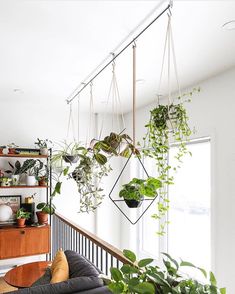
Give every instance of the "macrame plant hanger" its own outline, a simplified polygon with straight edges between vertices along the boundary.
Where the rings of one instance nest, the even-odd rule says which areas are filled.
[[[109,194],[109,197],[114,204],[118,209],[131,224],[135,225],[143,216],[149,208],[153,203],[157,197],[157,194],[154,198],[150,199],[146,199],[145,197],[142,201],[150,201],[150,203],[142,212],[135,221],[131,220],[131,219],[121,208],[117,203],[124,202],[126,201],[122,199],[114,199],[112,198],[112,194],[122,175],[127,166],[130,161],[130,160],[133,155],[133,153],[131,153],[123,167],[114,184]],[[133,72],[132,91],[132,128],[133,142],[134,148],[136,145],[136,43],[134,42],[132,47],[133,53],[132,58],[133,56]],[[135,156],[143,169],[144,174],[149,178],[149,175],[142,161],[141,160],[139,155]]]
[[[119,89],[116,74],[116,65],[115,60],[112,61],[112,77],[108,94],[108,97],[106,103],[106,110],[103,115],[101,126],[99,134],[99,139],[100,141],[103,133],[104,126],[107,116],[107,110],[109,106],[110,100],[111,100],[112,115],[111,122],[112,120],[111,126],[112,130],[115,130],[118,134],[122,133],[125,129],[125,123],[123,111],[121,102]],[[116,54],[112,53],[113,59],[114,59],[115,55]]]
[[[73,105],[74,104],[70,103],[69,108],[69,116],[67,128],[66,141],[67,142],[69,138],[70,130],[71,128],[72,132],[73,141],[76,142],[75,135],[75,128],[73,116]]]
[[[94,107],[93,90],[93,84],[91,81],[90,86],[90,96],[89,113],[89,118],[88,127],[87,131],[86,136],[85,146],[89,147],[90,146],[91,138],[91,132],[92,134],[91,130],[94,128],[92,128],[94,125]]]

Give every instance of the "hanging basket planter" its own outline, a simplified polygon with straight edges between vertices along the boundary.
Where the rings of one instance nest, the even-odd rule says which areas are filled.
[[[114,204],[118,209],[131,224],[136,224],[142,217],[153,203],[158,196],[157,191],[161,186],[161,182],[157,179],[150,177],[149,176],[141,160],[139,154],[136,158],[142,168],[145,175],[147,179],[140,179],[134,178],[128,183],[123,185],[121,190],[119,193],[119,197],[124,199],[114,199],[112,196],[117,185],[118,185],[122,175],[130,162],[130,160],[135,154],[131,153],[123,167],[114,184],[109,194],[109,197]],[[131,209],[136,208],[140,208],[145,201],[150,201],[146,208],[142,211],[136,220],[132,220],[124,211],[118,203],[124,202]]]
[[[78,159],[79,159],[78,155],[63,155],[63,160],[67,163],[71,163],[69,164],[73,163],[77,163]]]

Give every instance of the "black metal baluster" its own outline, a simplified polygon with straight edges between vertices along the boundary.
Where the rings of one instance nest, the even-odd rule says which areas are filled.
[[[88,259],[91,260],[91,242],[88,238]]]
[[[93,242],[92,243],[92,263],[96,262],[95,261],[95,249],[94,251],[95,247],[94,249],[95,246]]]
[[[98,246],[96,244],[96,265],[98,268]]]
[[[108,272],[108,253],[106,250],[105,259],[105,265],[106,263],[105,269],[105,273],[107,276]]]
[[[101,247],[100,252],[100,269],[103,273],[103,250]]]

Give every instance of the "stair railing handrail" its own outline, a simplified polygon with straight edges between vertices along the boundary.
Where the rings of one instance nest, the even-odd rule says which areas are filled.
[[[68,219],[62,215],[57,212],[56,211],[55,216],[58,218],[76,231],[78,232],[85,237],[101,248],[105,251],[109,253],[110,255],[114,257],[122,263],[125,264],[131,264],[131,262],[123,255],[122,251],[105,241],[100,238],[94,234],[83,228],[72,221]]]

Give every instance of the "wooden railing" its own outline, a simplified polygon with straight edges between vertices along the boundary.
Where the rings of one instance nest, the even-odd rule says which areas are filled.
[[[124,264],[131,262],[123,255],[121,251],[93,234],[74,223],[69,220],[60,214],[57,213],[52,216],[52,240],[51,257],[52,259],[60,247],[64,250],[72,250],[77,252],[87,258],[104,273],[107,275],[109,272],[109,268],[113,266],[120,268]]]

